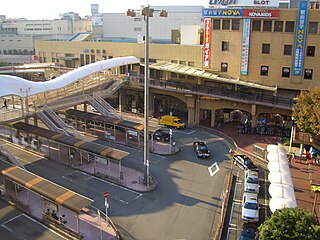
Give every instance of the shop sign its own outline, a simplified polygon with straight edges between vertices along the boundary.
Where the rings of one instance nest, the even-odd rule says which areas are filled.
[[[205,68],[209,68],[210,64],[210,42],[211,24],[211,19],[205,19],[204,22],[204,39],[203,44],[204,42],[203,53],[203,67]]]
[[[275,9],[242,9],[234,8],[230,9],[220,8],[206,8],[202,10],[202,16],[205,17],[217,17],[221,18],[226,17],[231,18],[235,18],[239,17],[240,18],[271,18],[275,19],[279,18],[279,10]]]
[[[243,9],[243,17],[248,18],[272,18],[276,19],[279,18],[279,10],[272,9],[274,10],[268,9]]]
[[[231,18],[238,17],[242,17],[242,9],[228,9],[210,8],[206,8],[202,10],[202,16],[205,17],[233,17]]]
[[[249,48],[250,30],[250,19],[243,19],[243,31],[242,44],[241,63],[241,69],[240,74],[243,75],[247,75],[248,73],[248,66]]]
[[[212,6],[223,6],[242,7],[274,7],[278,8],[279,6],[279,0],[209,0],[209,5]]]
[[[306,31],[308,15],[308,0],[300,0],[298,8],[297,24],[296,31],[295,43],[293,69],[293,75],[296,76],[302,76],[302,72],[304,59],[305,46],[306,36]]]

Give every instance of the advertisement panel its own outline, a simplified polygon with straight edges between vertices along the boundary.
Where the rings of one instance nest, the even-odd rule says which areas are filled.
[[[204,22],[204,38],[203,45],[204,43],[203,52],[203,67],[205,68],[209,68],[210,64],[210,41],[211,23],[211,19],[205,19]]]
[[[270,18],[275,19],[279,18],[279,10],[271,9],[243,9],[243,17],[246,18]]]
[[[308,15],[308,0],[300,0],[298,8],[297,25],[296,29],[295,44],[294,54],[293,67],[293,75],[296,76],[302,76],[302,72],[304,59],[305,46],[306,36],[306,31]]]
[[[248,67],[249,49],[250,30],[250,19],[243,19],[243,29],[242,46],[241,63],[241,67],[240,74],[243,75],[247,75],[248,73]]]
[[[230,9],[220,8],[206,8],[202,10],[202,16],[205,17],[213,17],[211,18],[217,17],[221,18],[225,17],[232,18],[238,18],[236,17],[243,18],[269,18],[275,19],[279,18],[279,10],[273,9],[240,9],[234,8]]]
[[[202,16],[205,17],[220,17],[218,18],[225,17],[233,17],[231,18],[238,17],[242,17],[242,9],[228,9],[210,8],[206,8],[202,10]]]
[[[279,6],[279,0],[209,0],[209,5],[212,6],[219,6],[238,7],[273,7],[278,8]]]

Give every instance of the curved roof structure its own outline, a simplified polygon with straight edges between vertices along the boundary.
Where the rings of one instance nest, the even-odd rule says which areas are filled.
[[[2,86],[0,89],[0,97],[14,95],[21,97],[26,97],[27,91],[29,96],[41,93],[62,88],[87,76],[94,73],[104,70],[119,66],[140,63],[139,59],[132,56],[127,57],[122,57],[105,60],[83,66],[71,71],[56,78],[52,80],[45,82],[33,82],[19,77],[8,75],[0,75],[0,85]]]

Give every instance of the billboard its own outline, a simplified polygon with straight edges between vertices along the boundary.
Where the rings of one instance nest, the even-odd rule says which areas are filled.
[[[212,6],[218,6],[239,7],[273,7],[278,8],[279,6],[279,0],[209,0],[209,5]]]
[[[210,45],[211,23],[211,19],[205,19],[204,22],[204,38],[203,45],[204,43],[203,52],[203,67],[205,68],[209,68],[210,64]]]
[[[250,19],[243,19],[243,29],[242,44],[241,63],[241,67],[240,74],[243,75],[247,75],[248,73],[248,67],[249,49],[250,30]]]
[[[210,17],[212,18],[217,17],[221,18],[225,17],[232,18],[238,18],[236,17],[243,18],[270,18],[274,19],[279,18],[279,10],[275,9],[246,9],[234,8],[230,9],[220,8],[206,8],[202,10],[202,16],[205,17]]]
[[[294,52],[293,67],[293,75],[296,76],[302,76],[302,72],[304,59],[305,45],[306,37],[306,33],[308,14],[308,0],[300,0],[298,8],[297,23],[296,29],[295,44]]]

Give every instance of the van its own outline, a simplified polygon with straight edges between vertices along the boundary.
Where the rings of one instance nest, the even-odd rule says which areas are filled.
[[[160,120],[160,124],[167,126],[174,127],[176,129],[183,128],[185,127],[185,123],[181,122],[180,118],[179,118],[175,116],[163,115],[165,116],[162,116]]]

